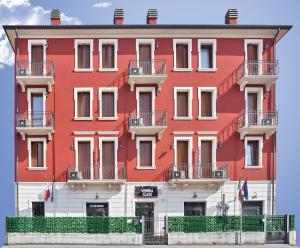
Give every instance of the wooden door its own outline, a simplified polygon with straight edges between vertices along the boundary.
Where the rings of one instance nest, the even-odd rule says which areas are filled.
[[[177,170],[181,172],[181,177],[186,178],[188,178],[188,169],[189,165],[188,154],[189,151],[188,150],[189,144],[188,146],[188,141],[177,141],[176,153],[177,165],[176,163],[177,169]]]
[[[248,44],[247,46],[247,50],[248,68],[248,74],[251,75],[257,75],[258,73],[258,63],[257,65],[258,57],[258,45],[252,44]]]
[[[90,168],[91,162],[91,145],[89,141],[81,141],[79,142],[78,143],[78,169],[83,179],[90,179],[91,177],[91,172]]]
[[[139,115],[142,120],[144,126],[151,126],[152,124],[153,119],[152,106],[152,93],[150,92],[140,92],[139,95]]]
[[[115,145],[113,141],[104,141],[106,142],[102,142],[102,173],[103,179],[114,179],[115,177]]]
[[[39,76],[43,75],[43,66],[44,68],[43,62],[44,58],[43,57],[43,45],[32,45],[31,50],[31,72],[33,76]]]
[[[247,105],[248,125],[256,125],[259,117],[258,114],[258,103],[257,105],[258,99],[258,94],[256,93],[248,93],[247,98]]]
[[[212,141],[201,141],[201,161],[200,170],[203,178],[211,178],[212,176],[213,171],[212,170]]]
[[[144,45],[139,45],[139,65],[143,70],[143,74],[152,74],[152,70],[151,55],[151,45],[149,44],[142,44]]]

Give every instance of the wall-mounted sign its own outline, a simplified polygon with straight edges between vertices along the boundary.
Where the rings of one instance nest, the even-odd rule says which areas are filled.
[[[157,186],[136,186],[135,189],[135,197],[138,198],[149,198],[158,197],[158,191]]]

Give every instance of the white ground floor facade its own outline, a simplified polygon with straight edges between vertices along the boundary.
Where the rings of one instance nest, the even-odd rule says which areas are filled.
[[[52,192],[52,183],[40,183],[20,182],[15,184],[16,210],[19,216],[33,216],[32,205],[35,202],[44,202],[44,206],[45,216],[87,216],[87,204],[105,204],[108,216],[136,216],[137,206],[141,203],[153,203],[153,213],[154,217],[173,216],[184,216],[188,204],[195,202],[201,203],[205,210],[205,215],[216,215],[220,214],[220,209],[216,206],[220,206],[225,194],[225,202],[229,208],[227,214],[230,215],[240,215],[241,203],[236,199],[237,193],[237,181],[229,181],[221,184],[213,184],[209,183],[203,184],[170,184],[166,182],[128,182],[118,186],[109,187],[105,184],[91,184],[53,183],[54,191],[53,200],[49,199],[45,202],[45,191],[49,188]],[[271,214],[272,208],[272,181],[248,181],[249,201],[261,202],[262,210],[263,214]],[[137,196],[136,187],[143,189],[148,187],[145,186],[150,186],[157,191],[155,195],[150,195]]]

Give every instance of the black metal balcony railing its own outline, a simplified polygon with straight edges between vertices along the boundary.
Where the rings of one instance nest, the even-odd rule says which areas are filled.
[[[241,67],[242,72],[243,70],[243,75],[248,76],[275,76],[279,75],[279,65],[277,60],[273,61],[251,61],[247,60],[249,61],[244,61],[244,66]]]
[[[195,165],[191,166],[187,165],[181,166],[183,165],[173,165],[170,171],[170,179],[190,179],[194,180],[209,179],[227,179],[228,177],[228,172],[227,165],[220,165],[211,164],[207,165]]]
[[[103,165],[101,166],[97,165],[93,165],[92,167],[89,165],[73,165],[69,167],[67,176],[69,181],[70,180],[103,180],[112,179],[110,180],[119,179],[126,179],[126,172],[125,168],[124,163],[118,163],[117,168],[114,167],[114,165]]]
[[[158,60],[160,59],[156,59],[154,60],[148,61],[130,60],[128,68],[128,74],[131,75],[161,75],[166,74],[166,60],[164,59]]]
[[[129,126],[132,127],[145,127],[166,126],[167,124],[167,113],[165,112],[143,112],[139,113],[133,112],[129,114]]]
[[[49,77],[53,76],[54,72],[54,68],[53,63],[52,61],[32,62],[28,61],[17,61],[16,64],[16,76],[22,77],[39,76],[45,76]]]
[[[254,112],[249,112],[245,113],[239,117],[238,122],[238,127],[239,129],[244,127],[255,126],[266,126],[264,127],[271,126],[277,126],[278,124],[278,112],[268,112],[260,111],[256,111]]]
[[[26,112],[24,113],[17,113],[16,116],[16,126],[19,127],[30,127],[28,128],[35,127],[54,127],[54,116],[52,112]]]

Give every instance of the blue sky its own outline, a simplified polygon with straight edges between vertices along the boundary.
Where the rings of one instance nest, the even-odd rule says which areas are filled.
[[[205,1],[201,0],[150,0],[117,0],[113,1],[85,0],[55,0],[47,1],[25,0],[0,0],[0,25],[7,24],[49,24],[49,9],[58,8],[64,13],[63,18],[63,23],[106,24],[112,23],[113,12],[114,8],[123,8],[125,12],[125,23],[130,24],[145,23],[147,8],[157,8],[159,12],[159,23],[171,24],[175,23],[188,24],[223,24],[224,16],[228,8],[237,8],[239,12],[239,24],[290,24],[294,25],[293,29],[283,38],[277,46],[277,56],[280,68],[280,78],[277,82],[277,108],[279,112],[280,127],[278,131],[277,190],[277,213],[295,213],[297,217],[297,227],[300,232],[300,206],[299,191],[300,187],[298,183],[300,172],[300,162],[297,157],[300,137],[297,126],[300,121],[299,106],[300,108],[300,98],[298,94],[300,90],[300,84],[297,74],[300,57],[299,47],[300,39],[299,16],[300,0],[253,0],[249,1],[237,0],[228,0],[224,1],[216,0]],[[11,51],[0,27],[0,81],[1,85],[0,96],[0,169],[0,194],[1,198],[0,217],[0,245],[3,241],[4,225],[5,216],[14,215],[14,190],[13,137],[13,87],[14,79],[12,63],[13,59]]]

